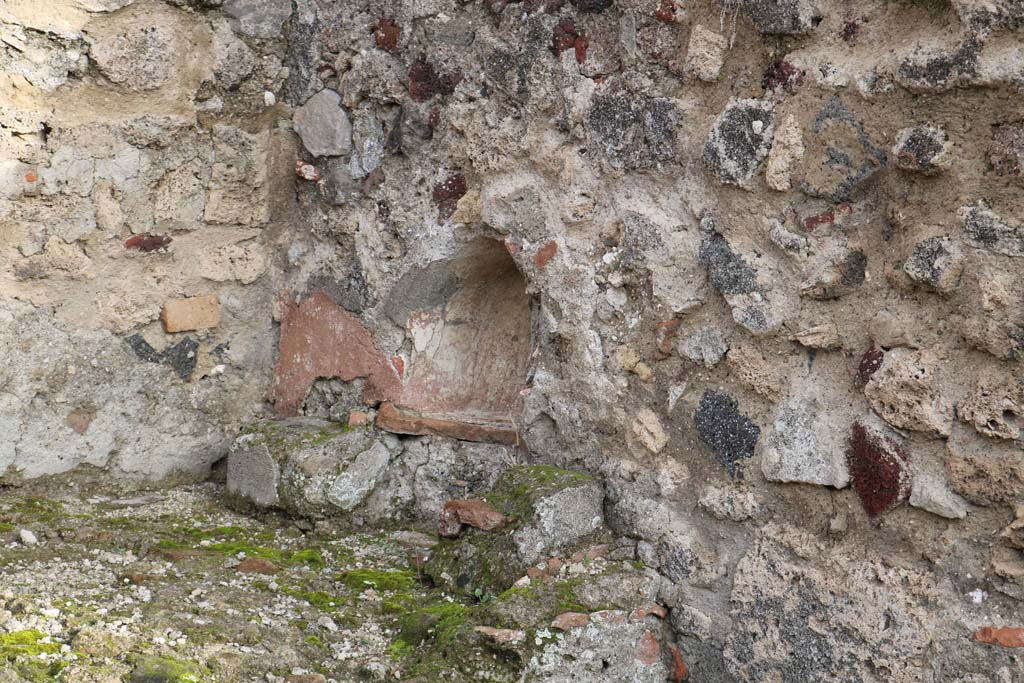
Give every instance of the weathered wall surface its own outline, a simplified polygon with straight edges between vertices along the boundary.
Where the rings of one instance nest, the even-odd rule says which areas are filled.
[[[602,475],[614,531],[635,541],[636,557],[670,580],[662,594],[683,653],[698,680],[1022,681],[1021,650],[969,639],[982,626],[1020,626],[1023,619],[1024,387],[1024,244],[1021,7],[1019,2],[681,2],[677,0],[434,0],[157,2],[80,0],[52,13],[18,1],[2,8],[0,232],[4,353],[0,469],[31,476],[87,463],[150,476],[202,468],[221,455],[239,423],[264,411],[333,415],[394,399],[417,355],[446,336],[442,325],[418,339],[409,314],[443,309],[461,283],[450,265],[465,245],[482,236],[502,241],[535,300],[529,368],[522,380],[522,414],[511,415],[532,459]],[[214,294],[219,302],[217,326],[174,332],[158,317],[169,299]],[[452,433],[423,415],[412,429],[381,407],[385,429]],[[277,360],[275,316],[291,331]],[[211,325],[210,310],[186,309]]]

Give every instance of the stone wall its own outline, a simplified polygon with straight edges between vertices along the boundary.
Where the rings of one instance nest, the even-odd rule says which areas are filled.
[[[613,531],[635,542],[636,558],[669,579],[663,599],[690,670],[701,680],[1022,681],[1022,658],[982,626],[1020,626],[1024,591],[1024,441],[1020,421],[1024,412],[1024,245],[1021,5],[1014,0],[878,0],[874,2],[617,0],[296,0],[61,0],[59,11],[15,1],[0,8],[0,145],[0,248],[3,321],[0,420],[13,439],[0,442],[0,468],[16,479],[91,465],[142,478],[201,472],[222,455],[240,423],[270,413],[369,418],[394,431],[507,441],[509,429],[400,404],[409,377],[446,382],[416,369],[439,327],[409,324],[411,315],[446,308],[459,288],[446,264],[481,237],[503,243],[532,297],[530,348],[508,418],[529,459],[601,475]],[[454,316],[444,323],[473,327],[480,319]]]

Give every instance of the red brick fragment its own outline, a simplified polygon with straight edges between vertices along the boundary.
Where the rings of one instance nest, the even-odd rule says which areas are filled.
[[[432,200],[437,207],[439,218],[445,220],[451,217],[457,207],[458,201],[466,194],[468,187],[465,177],[460,173],[454,173],[434,186],[432,194]]]
[[[847,454],[847,460],[853,485],[868,516],[874,518],[910,496],[910,481],[905,469],[907,458],[905,451],[896,441],[881,434],[871,432],[858,421],[852,425]]]
[[[279,572],[279,568],[270,561],[264,558],[256,557],[247,557],[240,562],[236,567],[236,571],[240,573],[271,575],[275,574]]]
[[[568,49],[574,48],[576,40],[579,36],[572,18],[568,17],[561,17],[553,29],[552,49],[556,55]]]
[[[660,646],[656,637],[649,631],[645,631],[636,644],[634,652],[634,657],[642,664],[648,666],[653,664],[660,659]]]
[[[388,52],[395,53],[402,33],[400,26],[395,23],[393,17],[382,16],[374,26],[373,31],[374,40],[377,47]]]
[[[26,182],[30,183],[34,183],[39,179],[36,173],[32,171],[28,171],[24,177]]]
[[[857,375],[860,386],[866,385],[870,378],[880,367],[884,359],[884,351],[873,344],[866,350],[859,361]]]
[[[586,60],[588,47],[589,47],[589,41],[586,35],[581,35],[574,40],[574,51],[576,60],[579,64],[583,64]]]
[[[300,303],[286,303],[281,323],[279,355],[269,396],[278,416],[291,416],[296,414],[310,387],[317,378],[339,378],[347,382],[359,377],[365,378],[364,396],[368,401],[381,400],[397,393],[399,378],[391,364],[376,346],[372,336],[357,318],[333,302],[327,293],[316,291]]]
[[[408,73],[408,91],[411,98],[417,102],[424,102],[436,95],[451,95],[462,78],[458,71],[442,75],[437,72],[433,65],[427,61],[425,55],[420,55],[412,64]]]
[[[997,628],[989,626],[978,629],[972,636],[973,641],[988,644],[995,644],[1009,648],[1024,648],[1024,627],[1003,627]]]
[[[688,668],[678,647],[673,644],[668,644],[667,647],[670,661],[669,680],[674,683],[678,683],[684,680],[688,677]]]
[[[537,251],[534,257],[534,263],[539,268],[545,267],[555,255],[558,249],[558,244],[554,241],[548,241]]]
[[[664,23],[670,23],[675,21],[676,17],[676,9],[674,0],[661,0],[658,8],[654,14],[655,18]]]
[[[399,434],[435,435],[446,436],[462,440],[498,443],[509,445],[518,445],[521,441],[519,434],[516,430],[505,427],[486,424],[477,424],[451,419],[428,417],[407,409],[400,409],[389,402],[381,405],[377,414],[376,425],[382,429]]]
[[[850,204],[843,202],[821,213],[803,219],[803,223],[805,230],[811,230],[821,225],[829,225],[841,222],[844,217],[852,214],[852,208]]]
[[[439,535],[446,537],[458,537],[464,524],[486,531],[491,531],[502,528],[506,522],[505,516],[483,500],[477,499],[449,500],[444,506],[440,514],[439,523]]]
[[[151,252],[164,249],[172,243],[172,237],[165,235],[139,234],[131,237],[124,243],[125,249],[132,249],[148,253]]]

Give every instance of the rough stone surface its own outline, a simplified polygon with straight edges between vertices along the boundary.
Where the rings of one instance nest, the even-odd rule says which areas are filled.
[[[748,418],[740,413],[738,402],[727,394],[708,391],[701,397],[700,404],[694,416],[694,423],[701,441],[732,477],[742,478],[743,461],[752,457],[761,429]]]
[[[897,135],[896,142],[892,150],[892,156],[897,167],[909,171],[920,172],[926,174],[934,174],[950,167],[952,160],[952,145],[945,131],[931,126],[920,126],[901,130]]]
[[[334,91],[325,89],[314,95],[294,112],[293,124],[302,141],[304,147],[314,157],[346,155],[352,147],[352,125],[347,114],[341,107],[341,97]]]
[[[747,99],[731,101],[716,121],[704,149],[704,163],[723,182],[749,188],[753,175],[770,151],[774,130],[774,107],[770,101],[764,100]]]
[[[894,349],[886,354],[878,370],[872,374],[864,389],[867,398],[873,410],[881,417],[895,427],[946,436],[950,434],[953,411],[952,403],[942,395],[937,383],[940,364],[940,358],[932,351],[914,351],[907,349]]]
[[[723,36],[699,24],[694,26],[691,32],[687,49],[685,67],[687,71],[703,81],[713,82],[718,78],[723,66],[728,45],[728,40]]]
[[[165,331],[171,333],[211,328],[217,327],[220,323],[220,313],[219,302],[215,294],[172,300],[165,303],[161,313],[161,318]]]
[[[965,257],[959,245],[949,237],[933,237],[920,241],[914,248],[904,265],[904,270],[911,279],[943,293],[950,293],[956,289],[964,266]]]

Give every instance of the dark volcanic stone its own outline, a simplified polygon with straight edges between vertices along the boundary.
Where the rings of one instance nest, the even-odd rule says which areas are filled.
[[[743,6],[745,12],[760,32],[766,34],[803,34],[808,32],[820,23],[822,19],[820,12],[806,0],[745,0]]]
[[[578,9],[587,12],[602,12],[612,6],[614,0],[571,0],[571,4]]]
[[[759,427],[739,412],[737,401],[727,394],[713,391],[705,391],[694,417],[695,424],[699,438],[705,444],[733,478],[742,478],[742,461],[750,458],[753,454],[760,432]]]
[[[931,237],[918,242],[904,265],[904,270],[912,280],[941,291],[950,291],[955,287],[963,266],[962,254],[949,237]]]
[[[757,291],[756,270],[744,261],[740,255],[733,251],[725,237],[715,230],[714,220],[708,214],[701,219],[702,238],[698,253],[699,261],[707,270],[713,286],[724,295],[744,294]]]
[[[187,338],[161,352],[157,352],[141,335],[136,334],[129,337],[125,340],[139,359],[150,363],[167,364],[178,374],[181,379],[186,380],[190,377],[196,366],[198,358],[197,352],[199,344],[195,339]]]
[[[748,99],[732,101],[717,119],[704,149],[703,158],[706,166],[723,182],[745,187],[770,150],[773,134],[773,104],[769,101]]]
[[[967,78],[978,74],[978,59],[981,49],[981,44],[977,37],[971,36],[954,51],[948,54],[928,55],[921,58],[908,57],[898,68],[898,79],[901,84],[912,90],[945,90],[961,84]]]
[[[950,146],[948,137],[943,130],[930,126],[919,126],[902,130],[893,149],[895,165],[904,170],[933,174],[941,170],[948,165],[948,153]]]
[[[1024,233],[1019,226],[1011,226],[1003,222],[1000,217],[983,202],[979,201],[976,205],[961,208],[965,232],[969,243],[973,246],[1009,256],[1024,256]]]
[[[591,145],[595,152],[606,158],[617,168],[635,169],[648,168],[676,159],[675,135],[679,117],[676,107],[667,99],[627,93],[614,93],[595,96],[587,116]]]

